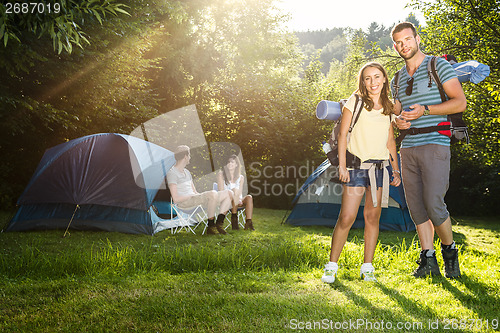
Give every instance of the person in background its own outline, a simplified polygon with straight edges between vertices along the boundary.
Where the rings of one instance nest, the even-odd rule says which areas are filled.
[[[176,148],[174,157],[176,161],[175,165],[167,172],[167,180],[173,201],[180,209],[188,209],[196,207],[200,205],[207,208],[208,220],[207,234],[226,234],[223,225],[225,217],[231,205],[231,200],[229,190],[216,191],[212,190],[199,193],[196,189],[193,182],[191,174],[186,168],[190,161],[191,156],[189,146],[181,145]],[[215,222],[215,212],[218,205],[220,211]]]
[[[361,201],[366,191],[364,214],[365,229],[364,234],[364,262],[361,267],[360,274],[361,278],[366,281],[376,281],[375,269],[372,263],[379,233],[379,222],[382,206],[387,207],[389,180],[389,173],[393,173],[390,185],[397,186],[401,183],[396,152],[396,147],[391,120],[393,104],[389,98],[389,84],[386,70],[378,63],[372,62],[363,66],[359,73],[357,91],[348,100],[343,109],[340,131],[338,136],[339,178],[343,185],[343,190],[341,208],[332,236],[330,260],[325,266],[324,273],[321,280],[326,283],[331,283],[335,281],[338,268],[338,260],[347,239],[350,229],[355,221]],[[347,136],[357,98],[355,94],[359,95],[363,107],[347,143]],[[355,169],[348,169],[346,154],[350,153],[360,159],[360,167]]]
[[[217,183],[219,189],[223,188],[231,191],[232,206],[231,211],[231,225],[233,230],[239,230],[238,219],[238,208],[245,207],[245,214],[246,218],[244,228],[246,230],[254,230],[252,219],[253,209],[253,199],[251,195],[243,196],[242,192],[245,179],[241,172],[241,164],[238,157],[235,155],[231,155],[228,159],[226,163],[217,174]]]

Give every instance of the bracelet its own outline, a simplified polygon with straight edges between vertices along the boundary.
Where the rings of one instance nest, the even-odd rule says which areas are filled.
[[[397,173],[400,174],[400,171],[398,170],[393,170],[393,173]]]

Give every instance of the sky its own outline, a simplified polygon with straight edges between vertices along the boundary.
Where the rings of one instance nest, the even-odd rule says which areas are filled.
[[[395,23],[405,20],[409,13],[413,12],[422,25],[425,21],[422,14],[409,8],[404,8],[408,0],[380,0],[376,1],[372,0],[282,0],[276,4],[286,12],[290,13],[292,17],[288,24],[288,28],[293,31],[321,30],[335,28],[343,28],[348,27],[365,30],[373,21],[388,27]]]

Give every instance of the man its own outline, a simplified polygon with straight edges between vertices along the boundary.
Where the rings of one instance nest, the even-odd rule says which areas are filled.
[[[441,250],[444,262],[445,277],[456,278],[460,276],[458,254],[453,237],[451,221],[444,199],[449,183],[450,161],[450,138],[434,131],[429,133],[421,133],[405,136],[401,145],[402,177],[407,203],[419,237],[421,248],[419,267],[412,273],[416,278],[428,275],[441,275],[433,246],[434,230],[441,241]],[[447,115],[464,111],[466,107],[466,99],[460,83],[451,65],[444,59],[438,57],[436,66],[448,100],[442,103],[436,82],[429,87],[429,79],[426,66],[430,58],[419,49],[420,39],[413,24],[406,21],[395,26],[391,33],[395,49],[405,61],[405,67],[400,71],[399,88],[397,94],[392,80],[392,88],[395,99],[395,113],[400,115],[395,121],[400,130],[428,127],[447,121]]]
[[[173,201],[179,208],[184,209],[194,208],[199,205],[207,207],[208,221],[207,234],[226,234],[223,225],[225,217],[231,205],[231,200],[229,190],[219,191],[208,191],[201,193],[197,192],[190,173],[185,167],[189,164],[191,156],[189,147],[184,145],[177,147],[174,155],[176,162],[174,166],[167,172],[167,180]],[[215,209],[220,205],[220,212],[215,222]]]

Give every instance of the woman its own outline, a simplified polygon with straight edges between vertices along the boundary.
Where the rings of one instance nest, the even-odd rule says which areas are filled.
[[[392,173],[393,179],[390,184],[397,187],[401,181],[396,152],[396,146],[390,116],[393,110],[393,104],[389,98],[389,83],[386,71],[379,63],[371,62],[362,67],[359,74],[357,94],[362,98],[363,106],[358,120],[351,133],[349,142],[347,142],[347,135],[352,117],[356,98],[354,94],[349,98],[343,109],[340,131],[338,136],[339,178],[343,185],[342,204],[338,219],[332,235],[330,262],[326,264],[322,282],[333,283],[336,277],[338,266],[337,262],[348,236],[349,231],[355,220],[363,196],[366,192],[364,211],[365,228],[364,233],[364,261],[360,273],[362,279],[366,281],[376,281],[372,262],[377,242],[379,230],[379,222],[382,206],[388,198],[387,194],[389,179],[389,164],[392,165]],[[346,150],[359,158],[362,162],[359,169],[348,169],[346,163]]]
[[[246,219],[244,227],[245,230],[254,230],[252,221],[253,207],[253,199],[251,195],[247,195],[243,197],[242,193],[244,182],[244,177],[241,173],[241,165],[237,155],[231,155],[228,159],[226,164],[218,174],[217,179],[218,188],[221,189],[223,188],[232,191],[231,225],[233,230],[239,230],[238,221],[238,208],[245,207],[245,211]]]

